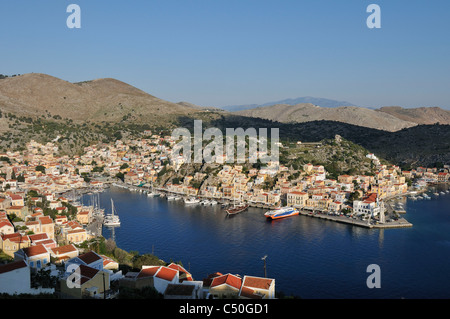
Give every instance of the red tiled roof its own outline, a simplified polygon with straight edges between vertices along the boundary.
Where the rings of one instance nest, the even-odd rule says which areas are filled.
[[[138,276],[136,277],[138,278],[153,277],[156,273],[159,270],[160,266],[153,266],[155,267],[150,267],[143,269],[140,271]]]
[[[225,275],[214,278],[211,284],[211,287],[215,287],[224,284],[226,284],[237,289],[240,289],[242,281],[242,279],[236,276],[231,274],[226,274],[228,275]]]
[[[25,206],[11,206],[8,208],[6,208],[11,210],[12,209],[21,209]]]
[[[68,253],[77,251],[77,248],[72,244],[70,244],[68,245],[56,247],[51,249],[54,253],[58,255],[62,254],[66,254]]]
[[[0,228],[7,226],[12,227],[14,226],[8,221],[0,221]]]
[[[244,280],[242,285],[248,287],[260,289],[268,290],[273,282],[273,279],[261,278],[260,277],[246,276],[244,279]]]
[[[18,269],[22,268],[27,267],[27,265],[25,261],[21,260],[22,261],[18,261],[5,264],[4,265],[0,265],[0,274],[12,271]]]
[[[158,272],[157,271],[156,277],[169,281],[172,281],[178,273],[178,271],[167,267],[162,266]]]
[[[101,257],[94,252],[92,251],[89,252],[84,254],[83,254],[77,257],[86,263],[87,264],[89,264],[101,259],[102,259]]]
[[[27,247],[28,248],[23,248],[23,250],[26,256],[30,257],[42,254],[48,253],[48,251],[45,247],[44,245],[39,244],[39,245]]]
[[[35,234],[29,235],[30,240],[33,241],[41,240],[45,239],[49,239],[48,235],[46,234],[48,233],[41,233],[39,234]]]

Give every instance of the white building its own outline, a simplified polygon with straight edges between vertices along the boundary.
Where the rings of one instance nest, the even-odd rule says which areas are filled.
[[[53,288],[36,288],[38,289],[31,288],[31,276],[30,269],[27,264],[25,260],[17,261],[2,265],[0,265],[0,293],[4,293],[12,295],[17,294],[28,294],[51,293],[55,292]]]
[[[373,217],[379,215],[379,214],[381,210],[381,205],[378,204],[377,199],[377,194],[373,193],[361,200],[359,200],[353,201],[353,213],[356,215],[362,215],[371,216]]]

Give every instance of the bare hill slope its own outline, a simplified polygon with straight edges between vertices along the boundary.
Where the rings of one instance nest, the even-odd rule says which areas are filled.
[[[140,121],[154,119],[176,114],[186,115],[197,111],[195,109],[160,99],[118,80],[108,78],[76,83],[72,83],[44,74],[32,73],[0,80],[0,107],[3,111],[30,116],[40,116],[49,112],[52,116],[56,115],[74,120],[107,121],[116,121],[131,116]]]
[[[284,104],[262,107],[235,112],[235,114],[244,116],[255,117],[277,121],[285,123],[299,123],[324,120],[341,122],[354,125],[388,131],[396,131],[417,125],[416,123],[400,119],[392,115],[369,109],[360,107],[350,106],[331,108],[320,107],[309,103],[304,104],[290,105]]]
[[[450,111],[442,109],[438,107],[431,107],[409,108],[404,108],[397,106],[393,106],[389,107],[382,107],[379,111],[396,117],[405,121],[413,122],[419,124],[433,124],[438,123],[448,125],[450,124]]]

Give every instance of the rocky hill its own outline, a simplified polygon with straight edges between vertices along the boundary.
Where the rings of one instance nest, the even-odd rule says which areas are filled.
[[[381,107],[378,111],[394,116],[402,120],[419,124],[434,124],[436,123],[450,125],[450,111],[442,109],[438,107],[431,107],[409,108],[404,108],[397,106],[393,106],[391,107]]]
[[[333,108],[325,108],[308,103],[293,105],[283,104],[257,108],[234,112],[237,115],[267,119],[284,123],[300,123],[323,120],[334,121],[371,128],[388,131],[396,131],[417,125],[415,122],[400,119],[390,114],[366,108],[352,106],[348,106]]]
[[[99,122],[103,121],[114,122],[129,118],[137,122],[159,121],[163,119],[172,118],[176,115],[185,115],[197,112],[194,108],[166,101],[153,96],[125,83],[115,79],[108,78],[76,83],[71,83],[49,75],[32,73],[3,79],[0,80],[0,108],[4,113],[11,112],[21,116],[45,116],[49,114],[77,121],[84,121]]]

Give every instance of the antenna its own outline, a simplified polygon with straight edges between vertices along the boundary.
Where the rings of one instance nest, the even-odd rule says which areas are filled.
[[[266,254],[265,256],[261,258],[264,262],[264,277],[267,278],[266,262],[266,260],[267,256],[268,257]]]

